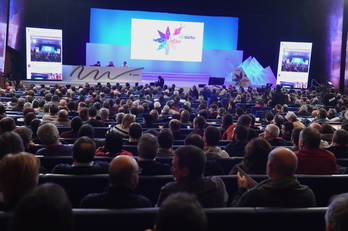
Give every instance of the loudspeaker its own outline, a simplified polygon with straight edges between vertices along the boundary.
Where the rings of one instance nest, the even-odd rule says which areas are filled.
[[[225,78],[214,77],[210,77],[209,80],[208,85],[223,85],[225,80]]]

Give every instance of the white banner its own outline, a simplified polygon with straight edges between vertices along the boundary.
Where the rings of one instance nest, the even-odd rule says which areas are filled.
[[[142,73],[143,67],[136,68],[130,67],[110,67],[88,66],[77,66],[63,65],[63,72],[64,80],[67,81],[96,82],[94,81],[101,82],[142,82]]]

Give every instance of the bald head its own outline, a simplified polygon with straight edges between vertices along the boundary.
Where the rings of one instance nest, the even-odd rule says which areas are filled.
[[[68,117],[68,112],[66,110],[62,109],[58,112],[58,117],[62,119],[67,119]]]
[[[322,126],[318,123],[311,123],[310,126],[311,127],[316,129],[321,133],[322,130]]]
[[[139,167],[137,163],[133,157],[128,156],[124,155],[120,155],[120,156],[115,157],[110,164],[109,169],[109,177],[110,185],[113,186],[124,186],[133,189],[135,188],[138,182],[138,175]]]
[[[286,148],[282,147],[278,147],[271,151],[268,158],[267,172],[269,177],[270,178],[291,177],[295,172],[297,168],[297,156],[290,150]]]

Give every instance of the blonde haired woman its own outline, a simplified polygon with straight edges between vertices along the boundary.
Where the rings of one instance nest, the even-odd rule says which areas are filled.
[[[114,131],[122,135],[123,138],[128,138],[129,136],[129,130],[130,124],[136,121],[136,119],[135,115],[131,114],[127,114],[123,117],[121,125],[120,123],[111,128],[108,132],[109,133],[110,131]]]

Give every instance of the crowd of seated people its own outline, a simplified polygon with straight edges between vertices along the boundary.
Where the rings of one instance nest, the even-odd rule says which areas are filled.
[[[298,192],[299,203],[291,205],[306,207],[314,206],[312,192],[296,180],[295,174],[331,175],[342,172],[336,162],[336,158],[347,158],[348,97],[335,92],[334,97],[338,98],[336,106],[318,104],[323,96],[315,91],[258,88],[238,89],[232,86],[198,92],[195,86],[187,92],[174,86],[155,87],[150,85],[110,84],[92,86],[86,82],[83,86],[36,86],[20,93],[15,105],[1,99],[0,142],[0,157],[25,151],[41,156],[52,157],[66,156],[71,158],[70,164],[62,163],[53,168],[53,173],[74,174],[109,174],[110,186],[105,192],[87,196],[80,204],[84,207],[98,207],[98,203],[110,205],[109,200],[120,195],[128,200],[120,200],[115,207],[147,207],[151,206],[146,198],[135,195],[134,190],[138,182],[138,175],[174,175],[175,181],[163,186],[157,205],[160,206],[171,193],[186,191],[195,194],[203,207],[245,206],[254,204],[247,200],[257,194],[265,197],[273,196],[274,201],[260,206],[288,206],[288,204],[276,203],[277,194],[263,195],[268,193],[264,188],[271,183],[274,188],[286,181],[292,185],[291,191]],[[224,182],[217,175],[221,175],[215,159],[238,157],[242,158],[240,163],[232,167],[225,174],[238,175],[238,185],[242,188],[232,204],[228,203],[233,195],[227,195]],[[248,174],[257,174],[268,175],[269,179],[248,191],[242,172]],[[96,162],[95,156],[112,157],[104,162]],[[256,119],[252,107],[256,107],[256,111],[263,111],[262,116]],[[169,162],[161,163],[159,158],[170,158]],[[281,103],[273,97],[281,95]],[[45,172],[42,165],[39,172]]]

